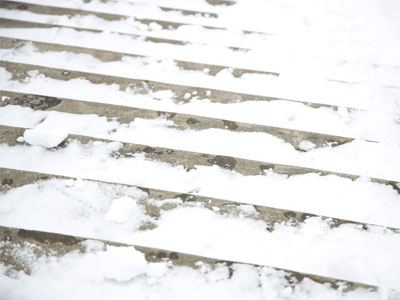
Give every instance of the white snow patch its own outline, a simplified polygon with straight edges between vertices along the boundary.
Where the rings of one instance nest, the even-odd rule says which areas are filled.
[[[125,247],[107,246],[107,251],[101,252],[97,255],[99,259],[99,270],[103,275],[106,280],[108,279],[115,280],[118,282],[129,281],[137,276],[146,272],[147,263],[145,259],[144,254],[138,251],[133,247]]]
[[[273,266],[387,287],[394,288],[399,285],[400,271],[400,234],[380,227],[371,227],[367,230],[363,230],[360,225],[346,224],[336,228],[330,228],[330,220],[324,221],[317,217],[308,218],[301,224],[295,227],[287,223],[276,224],[271,232],[267,230],[268,223],[248,217],[246,211],[250,217],[255,210],[250,207],[241,207],[246,214],[237,216],[223,214],[200,206],[196,207],[181,205],[174,209],[161,210],[161,216],[156,219],[146,215],[144,209],[135,209],[136,213],[131,215],[122,222],[104,222],[116,198],[119,207],[132,204],[131,199],[141,199],[147,195],[137,189],[124,186],[78,180],[59,180],[53,179],[10,190],[0,196],[0,224],[4,226],[48,231],[65,234],[108,240],[206,256],[222,259]],[[112,252],[104,265],[99,265],[102,274],[111,268],[108,278],[119,280],[129,280],[139,272],[118,267],[114,270],[108,264],[117,255]],[[154,229],[140,230],[139,225],[149,221],[155,225]],[[86,248],[95,250],[104,248],[101,244],[91,245]],[[322,206],[327,202],[319,200]],[[125,262],[124,255],[119,261]],[[125,219],[125,209],[121,213]],[[397,210],[393,210],[392,215],[395,216]],[[337,211],[344,209],[336,206]],[[350,211],[354,216],[357,211]],[[130,265],[130,259],[125,264]],[[371,211],[371,215],[377,212]]]
[[[308,151],[313,149],[317,146],[315,144],[309,141],[303,141],[299,144],[299,148],[305,151]]]
[[[127,221],[130,217],[135,218],[135,213],[139,208],[140,211],[140,209],[138,205],[136,204],[135,200],[129,197],[121,197],[123,198],[114,199],[111,205],[109,210],[105,215],[105,220],[111,222],[119,223],[123,223]],[[142,212],[141,211],[138,213],[140,214]]]
[[[56,147],[64,141],[68,137],[68,132],[64,131],[47,129],[27,129],[24,133],[24,138],[25,142],[35,146],[42,146],[46,148],[51,148]]]
[[[29,144],[50,147],[55,147],[65,139],[69,133],[146,145],[154,147],[160,147],[220,155],[224,155],[273,163],[291,165],[392,180],[398,180],[400,176],[400,146],[381,143],[374,143],[357,140],[332,148],[328,146],[316,149],[314,144],[308,141],[300,142],[300,148],[307,151],[306,153],[297,151],[292,145],[273,135],[261,132],[235,132],[223,129],[212,128],[203,130],[179,130],[174,128],[175,123],[162,117],[155,119],[136,118],[128,124],[121,124],[115,120],[109,121],[104,117],[56,112],[50,111],[44,120],[32,130],[26,130],[24,138]],[[14,119],[11,123],[22,127],[35,121],[35,114],[29,115],[32,110],[21,107],[14,107]],[[390,164],[393,168],[385,168]],[[9,125],[6,119],[5,125]]]
[[[0,166],[4,168],[12,168],[82,178],[101,180],[185,193],[191,193],[245,203],[263,205],[311,213],[400,228],[398,214],[400,202],[398,193],[390,186],[371,182],[368,178],[361,178],[354,181],[336,176],[321,176],[313,173],[288,177],[270,172],[264,175],[246,176],[215,166],[199,166],[187,172],[182,166],[173,167],[169,164],[145,159],[144,155],[136,154],[128,158],[111,158],[110,153],[119,149],[122,144],[114,142],[110,143],[96,142],[83,145],[73,140],[67,147],[54,151],[46,150],[40,147],[32,147],[0,145]]]
[[[317,300],[322,298],[329,300],[382,300],[384,292],[373,292],[363,289],[346,292],[333,289],[327,285],[320,284],[308,279],[303,280],[294,287],[288,286],[288,273],[267,267],[256,267],[240,264],[234,264],[229,267],[222,263],[213,267],[201,261],[197,262],[198,270],[183,266],[172,266],[167,262],[146,263],[142,253],[131,247],[120,247],[108,246],[102,249],[93,249],[85,253],[72,252],[60,257],[50,256],[46,260],[38,259],[28,262],[33,272],[29,276],[21,272],[13,279],[5,274],[6,268],[0,263],[0,298],[5,299],[28,299],[33,300],[52,299],[56,300],[67,299],[90,299],[94,298],[100,300],[116,297],[122,300],[132,299],[132,295],[138,300],[154,300],[158,299],[175,300],[191,299],[195,300],[212,299],[263,299],[268,298],[294,300]],[[16,249],[15,255],[25,256],[23,249]],[[395,295],[392,291],[389,295]]]

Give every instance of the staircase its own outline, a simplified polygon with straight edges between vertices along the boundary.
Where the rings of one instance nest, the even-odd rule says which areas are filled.
[[[339,62],[321,55],[321,64],[337,66],[321,76],[311,76],[309,71],[292,68],[292,74],[275,62],[269,51],[282,63],[282,58],[273,49],[285,33],[269,33],[261,26],[235,27],[226,16],[245,3],[230,1],[153,1],[146,3],[131,1],[65,1],[25,0],[21,1],[1,1],[0,56],[0,180],[0,257],[3,286],[0,299],[18,299],[30,296],[44,299],[45,291],[34,288],[35,284],[44,285],[51,296],[89,297],[74,287],[76,282],[67,280],[54,270],[75,271],[73,266],[62,269],[64,261],[76,261],[96,255],[100,266],[107,253],[118,253],[104,263],[114,267],[102,269],[103,278],[96,281],[100,299],[108,295],[102,290],[111,285],[120,290],[132,288],[138,299],[211,297],[220,299],[219,292],[227,298],[250,297],[254,299],[400,299],[400,124],[400,88],[392,78],[376,77],[374,82],[344,71]],[[93,292],[93,274],[99,274],[95,263],[90,276],[78,270],[84,291]],[[400,69],[394,65],[383,65],[377,71],[400,75]],[[375,85],[376,99],[365,92]]]

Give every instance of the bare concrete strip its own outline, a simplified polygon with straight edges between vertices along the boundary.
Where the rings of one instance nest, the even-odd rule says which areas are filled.
[[[118,84],[121,91],[125,91],[128,88],[138,94],[142,94],[146,95],[150,93],[165,90],[171,90],[174,94],[173,99],[180,103],[190,102],[190,99],[185,98],[185,95],[190,94],[192,99],[206,99],[212,102],[219,103],[232,103],[250,101],[287,101],[299,103],[313,108],[328,107],[337,110],[337,106],[323,104],[311,102],[307,102],[271,97],[232,92],[221,90],[196,87],[165,83],[161,82],[146,80],[112,76],[92,73],[80,72],[62,69],[44,67],[30,64],[24,64],[5,61],[0,61],[0,67],[2,67],[12,74],[12,80],[22,80],[29,77],[28,71],[37,71],[41,74],[47,77],[59,80],[68,80],[82,78],[87,80],[94,84]]]
[[[88,54],[103,62],[120,61],[124,57],[134,57],[149,58],[149,56],[138,55],[120,52],[108,51],[89,48],[78,47],[49,43],[45,43],[28,40],[15,39],[4,37],[0,37],[0,49],[17,49],[25,44],[30,43],[40,52],[55,51],[66,51],[78,54]],[[204,69],[208,69],[208,74],[214,76],[219,72],[228,68],[234,77],[238,78],[247,73],[252,74],[262,74],[275,76],[279,76],[279,73],[250,70],[248,69],[235,68],[227,66],[206,64],[191,62],[187,61],[173,60],[180,69],[194,71],[203,71]]]
[[[74,100],[56,97],[50,97],[43,95],[35,95],[4,91],[0,91],[0,97],[4,97],[4,100],[0,102],[0,107],[8,105],[17,105],[25,107],[29,107],[36,110],[52,110],[69,113],[78,114],[95,114],[109,118],[115,118],[121,123],[131,123],[135,118],[156,119],[161,116],[175,123],[174,129],[181,130],[189,129],[196,130],[203,130],[212,128],[223,129],[236,132],[260,132],[270,134],[279,138],[292,145],[296,150],[301,151],[300,143],[305,140],[313,143],[318,147],[323,147],[329,145],[333,147],[347,143],[352,141],[352,138],[342,137],[290,129],[244,123],[212,118],[163,111],[159,111],[99,103]]]
[[[35,245],[35,252],[36,258],[53,255],[60,257],[72,251],[87,252],[82,242],[88,239],[87,238],[40,231],[20,229],[0,226],[0,237],[2,242],[0,246],[0,263],[13,269],[18,271],[22,271],[29,275],[31,274],[31,269],[17,256],[13,255],[18,249],[22,251],[27,247]],[[175,266],[185,266],[195,269],[199,268],[198,262],[206,263],[212,267],[221,264],[229,266],[231,277],[235,271],[231,267],[235,264],[242,264],[244,263],[216,259],[160,249],[131,245],[101,240],[97,240],[102,242],[106,245],[121,247],[133,247],[144,254],[147,262],[170,262]],[[306,279],[337,289],[341,288],[345,292],[353,291],[357,289],[364,289],[370,291],[377,291],[376,287],[359,283],[297,272],[289,270],[274,268],[270,267],[274,270],[284,272],[284,277],[287,282],[287,286],[294,286]],[[258,268],[269,267],[267,266],[251,265]]]
[[[289,165],[285,165],[258,161],[226,156],[170,149],[130,143],[122,143],[122,147],[117,151],[110,154],[116,158],[122,157],[129,158],[136,153],[140,153],[150,160],[168,163],[174,166],[182,166],[188,171],[196,168],[196,166],[211,166],[216,165],[222,168],[235,171],[245,176],[263,175],[265,171],[271,170],[275,173],[291,176],[311,173],[315,173],[322,176],[332,175],[353,180],[359,179],[360,175],[354,175]],[[0,125],[0,143],[4,143],[13,146],[20,144],[15,140],[19,137],[23,135],[25,128],[19,128]],[[101,139],[85,136],[72,134],[58,147],[66,147],[71,140],[79,141],[82,144],[87,144],[93,141],[114,142],[110,140]],[[371,181],[381,184],[389,185],[400,194],[400,185],[398,182],[375,178],[370,178]]]
[[[147,198],[138,202],[145,207],[146,214],[151,217],[157,219],[160,217],[162,211],[166,211],[174,209],[178,207],[202,207],[223,215],[240,216],[240,218],[249,218],[255,220],[261,220],[267,224],[266,230],[273,231],[276,223],[285,223],[296,227],[307,219],[313,217],[317,217],[323,220],[329,220],[330,228],[335,228],[345,224],[353,224],[358,226],[364,230],[368,230],[370,226],[379,227],[383,226],[323,216],[291,210],[280,209],[259,205],[255,205],[245,204],[233,201],[200,196],[186,193],[179,193],[171,191],[147,188],[119,183],[87,179],[83,179],[87,181],[103,183],[103,184],[134,187],[142,191],[147,194]],[[0,192],[5,192],[9,190],[40,181],[55,179],[77,179],[71,177],[21,170],[4,168],[0,168]],[[163,201],[171,199],[180,199],[183,205],[169,203],[166,201],[164,205],[155,205],[148,199],[154,199],[158,201]],[[244,214],[240,207],[249,206],[254,207],[256,213],[252,214]],[[150,230],[154,228],[154,224],[149,223],[142,226],[138,230]],[[394,232],[400,232],[400,229],[384,227]]]

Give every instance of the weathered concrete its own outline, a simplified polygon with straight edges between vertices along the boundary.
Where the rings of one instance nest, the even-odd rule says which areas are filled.
[[[290,144],[297,150],[301,151],[300,143],[305,140],[313,143],[318,147],[323,147],[329,145],[335,147],[353,141],[352,138],[343,137],[276,127],[251,124],[184,114],[135,108],[122,106],[74,100],[38,95],[26,94],[4,91],[0,91],[0,97],[9,97],[0,103],[0,106],[13,105],[17,105],[25,107],[29,107],[36,110],[52,110],[69,113],[78,114],[96,114],[100,116],[104,116],[110,119],[115,119],[121,123],[131,123],[135,118],[156,119],[162,116],[175,123],[174,129],[179,130],[191,129],[194,130],[202,130],[214,128],[237,132],[260,132],[269,134],[281,139]]]
[[[88,54],[103,62],[120,61],[124,57],[138,57],[143,58],[149,56],[136,55],[122,52],[118,52],[99,50],[95,49],[78,47],[48,43],[37,42],[35,41],[15,39],[3,37],[0,37],[0,49],[17,49],[25,44],[30,43],[40,52],[55,51],[66,51],[78,54]],[[207,74],[214,76],[219,72],[223,70],[229,69],[232,75],[237,78],[241,77],[244,74],[262,74],[275,76],[279,76],[279,73],[250,70],[248,69],[234,68],[227,66],[197,63],[193,62],[174,60],[174,62],[180,69],[191,71],[199,71],[203,72],[204,69],[208,69]]]
[[[291,176],[311,173],[315,173],[321,176],[333,175],[353,180],[357,179],[361,176],[302,167],[289,165],[285,165],[272,163],[225,156],[202,153],[155,147],[130,143],[121,143],[122,145],[118,151],[111,153],[112,157],[117,158],[122,157],[129,158],[136,153],[140,153],[150,160],[168,163],[173,166],[182,166],[188,171],[196,168],[196,166],[209,166],[216,165],[222,168],[235,171],[246,176],[263,175],[264,171],[271,170],[275,173]],[[4,143],[12,146],[17,145],[16,139],[23,135],[25,129],[0,125],[0,143]],[[101,139],[85,136],[69,134],[68,138],[58,147],[66,147],[70,141],[74,140],[78,141],[82,144],[87,144],[93,141],[114,142],[110,140]],[[369,178],[373,182],[389,185],[400,194],[400,185],[398,182],[375,178]]]
[[[15,251],[22,250],[32,244],[36,246],[34,255],[38,258],[45,256],[62,256],[72,251],[85,252],[85,248],[82,243],[86,238],[39,231],[12,228],[0,226],[0,263],[16,270],[25,272],[27,274],[31,273],[29,266],[19,259],[14,256]],[[185,266],[196,269],[198,268],[197,263],[200,262],[206,263],[212,267],[218,264],[223,264],[230,268],[231,277],[235,271],[231,266],[239,263],[230,261],[222,260],[159,249],[124,244],[101,240],[100,241],[107,245],[122,247],[132,246],[137,250],[143,253],[147,262],[154,262],[169,261],[175,266]],[[365,289],[371,291],[377,291],[376,287],[359,283],[339,280],[331,278],[296,272],[282,269],[271,268],[275,270],[285,272],[285,277],[288,286],[293,286],[299,283],[304,279],[308,279],[321,284],[326,284],[333,288],[344,287],[343,291],[347,292],[359,289]],[[255,265],[251,265],[258,268],[262,268],[264,266]]]
[[[206,99],[212,102],[219,103],[232,103],[250,101],[267,101],[284,100],[299,103],[313,108],[328,107],[337,110],[337,106],[322,104],[311,102],[305,102],[280,98],[238,93],[221,90],[196,87],[165,83],[147,80],[136,79],[112,76],[53,68],[43,67],[36,65],[16,63],[4,61],[0,61],[0,67],[2,67],[12,74],[12,80],[22,80],[30,76],[27,72],[35,70],[47,77],[60,80],[68,80],[82,78],[89,81],[94,84],[118,84],[120,90],[124,91],[128,88],[138,94],[149,94],[149,92],[155,92],[163,90],[168,90],[172,91],[174,95],[172,99],[179,103],[189,102],[191,100],[185,98],[185,94],[190,93],[192,99]]]

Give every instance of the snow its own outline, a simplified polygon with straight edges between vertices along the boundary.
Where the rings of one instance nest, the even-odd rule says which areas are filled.
[[[161,210],[161,217],[150,217],[145,214],[142,200],[148,197],[145,193],[131,187],[78,180],[62,180],[52,179],[11,190],[1,196],[0,213],[1,225],[29,229],[48,230],[70,235],[83,235],[89,238],[96,238],[170,250],[228,260],[293,269],[298,271],[344,279],[391,288],[396,288],[400,283],[399,262],[400,234],[378,227],[370,227],[367,231],[356,225],[349,224],[330,229],[330,220],[323,221],[318,217],[310,218],[298,226],[293,226],[289,223],[276,223],[272,232],[266,230],[268,223],[245,216],[222,215],[215,211],[191,203],[169,210]],[[129,265],[136,264],[137,256],[127,260],[122,253],[115,263],[120,263],[124,266],[109,267],[108,263],[101,264],[96,268],[102,273],[108,272],[107,278],[119,281],[128,281],[141,270]],[[151,222],[156,228],[149,230],[140,230],[140,225]],[[120,255],[110,250],[110,259]],[[111,211],[113,219],[106,221]],[[124,218],[127,210],[131,218]]]
[[[260,132],[235,132],[227,130],[213,128],[202,130],[176,130],[174,122],[161,117],[157,119],[150,119],[136,118],[128,124],[121,124],[115,120],[109,121],[104,117],[93,115],[79,115],[50,111],[43,121],[32,129],[26,130],[24,136],[27,143],[34,145],[42,145],[46,147],[54,147],[63,141],[69,133],[133,143],[219,155],[223,155],[274,163],[292,165],[318,169],[398,181],[400,180],[400,146],[381,143],[373,143],[361,140],[356,140],[333,148],[328,145],[324,147],[312,150],[316,146],[308,141],[302,141],[299,147],[307,153],[299,152],[290,144],[279,138],[269,134]],[[21,127],[34,123],[36,115],[34,111],[29,108],[18,107],[12,109],[14,118],[11,123]],[[1,124],[9,126],[9,123],[0,121]],[[377,156],[374,160],[370,160],[370,156]],[[32,112],[32,120],[30,120],[29,112]],[[389,164],[391,168],[381,168]],[[3,115],[7,114],[7,106]]]
[[[127,221],[131,218],[136,218],[138,217],[134,215],[135,210],[139,209],[135,201],[131,198],[127,197],[123,197],[123,198],[114,199],[111,205],[109,210],[106,214],[105,216],[105,220],[108,221],[116,223],[123,223]],[[141,213],[143,212],[138,212]]]
[[[300,141],[299,150],[277,137],[259,132],[236,132],[225,129],[178,130],[174,122],[163,117],[151,120],[137,118],[123,124],[116,119],[90,115],[43,111],[12,105],[0,107],[0,124],[26,129],[15,147],[0,143],[0,167],[68,176],[76,179],[39,181],[0,193],[0,225],[115,241],[264,266],[260,267],[238,263],[210,265],[199,260],[194,268],[172,265],[169,261],[148,262],[142,253],[130,246],[119,247],[92,240],[83,241],[86,253],[74,251],[60,257],[52,253],[39,257],[40,249],[28,242],[7,251],[32,270],[32,275],[10,270],[10,266],[0,263],[0,299],[7,299],[226,299],[399,299],[400,273],[400,233],[384,227],[399,228],[400,195],[391,186],[371,182],[370,177],[400,181],[400,157],[400,59],[400,5],[394,0],[315,1],[237,0],[234,4],[213,6],[202,0],[151,0],[139,4],[135,1],[24,0],[24,2],[125,15],[119,21],[108,21],[91,15],[70,17],[0,9],[3,18],[102,30],[98,33],[64,28],[0,28],[0,36],[125,53],[120,61],[101,61],[92,56],[64,51],[41,51],[31,43],[22,43],[12,49],[0,49],[0,60],[56,68],[61,72],[77,71],[205,88],[209,97],[212,89],[283,98],[276,101],[235,101],[217,103],[188,91],[179,102],[172,91],[161,90],[140,96],[130,87],[123,89],[117,84],[96,84],[84,78],[57,80],[44,76],[33,68],[20,78],[0,67],[0,88],[4,90],[110,104],[186,114],[349,137],[356,139],[344,145],[319,147],[307,140]],[[262,175],[247,176],[215,166],[195,166],[191,170],[147,158],[140,153],[118,158],[111,155],[122,147],[122,142],[126,142],[314,168],[361,175],[357,180],[312,173],[292,176],[282,175],[266,169]],[[334,228],[330,218],[311,217],[300,223],[283,222],[273,226],[257,218],[259,214],[254,204],[373,224],[367,227],[346,223]],[[151,199],[144,190],[125,184],[212,197],[237,202],[238,214],[228,214],[215,205],[208,210],[200,202],[177,199]],[[360,289],[348,292],[306,279],[296,284],[288,283],[286,273],[270,267],[276,267],[379,286],[377,292]],[[180,69],[174,60],[227,66],[213,77],[208,70],[192,71]],[[141,25],[135,18],[147,18],[188,23],[176,29],[163,29],[156,24]],[[158,5],[217,13],[217,17],[162,10]],[[92,141],[85,145],[67,138],[70,133],[107,139],[111,142]],[[279,72],[279,76],[247,73],[235,78],[231,71],[236,67],[254,70]],[[148,42],[145,36],[187,41],[184,45]],[[312,108],[304,103],[323,103],[329,107]],[[228,46],[249,48],[237,51]],[[2,96],[0,106],[10,99]],[[149,214],[149,207],[161,213]],[[0,248],[9,243],[1,240]]]
[[[101,248],[92,248],[85,253],[72,252],[60,257],[49,257],[46,264],[37,260],[30,264],[35,270],[31,277],[19,272],[17,280],[4,275],[4,266],[1,266],[0,285],[0,296],[4,299],[30,299],[34,300],[53,299],[109,299],[118,295],[118,299],[152,299],[221,299],[228,298],[265,299],[286,299],[290,300],[321,299],[367,300],[382,299],[379,292],[373,292],[361,289],[345,293],[307,279],[293,287],[288,284],[285,272],[266,267],[255,267],[238,264],[234,264],[229,267],[224,264],[220,264],[213,267],[199,260],[197,270],[182,266],[173,266],[168,262],[147,263],[143,258],[143,254],[131,247],[117,247],[108,245]],[[90,245],[97,242],[88,240],[82,243]]]
[[[149,95],[133,95],[133,90],[119,91],[119,85],[94,84],[84,79],[76,79],[65,81],[48,78],[35,72],[30,72],[28,78],[24,82],[12,81],[8,72],[0,68],[2,79],[1,88],[5,90],[37,94],[43,94],[43,85],[47,85],[46,95],[58,97],[61,89],[65,98],[78,99],[93,102],[98,102],[150,109],[184,113],[219,118],[229,120],[302,130],[379,141],[394,144],[400,144],[400,130],[398,124],[399,114],[362,111],[342,108],[337,112],[329,108],[314,109],[298,103],[283,101],[274,101],[270,102],[260,101],[250,101],[242,103],[211,103],[206,100],[197,99],[193,96],[189,103],[177,103],[173,98],[173,93],[169,91],[159,91]],[[5,118],[13,120],[8,113],[2,115],[1,119]],[[40,111],[35,114],[40,115]]]
[[[60,144],[67,138],[68,134],[68,133],[56,130],[42,130],[38,129],[30,130],[29,129],[24,132],[24,136],[23,137],[25,142],[32,145],[38,146],[42,146],[47,148],[51,148],[56,147]]]
[[[26,29],[22,31],[14,29],[0,29],[0,33],[4,36],[13,38],[30,39],[40,41],[115,51],[120,52],[121,48],[135,49],[135,54],[156,56],[162,59],[151,58],[123,57],[122,61],[103,62],[86,54],[75,54],[67,51],[63,52],[48,51],[44,53],[36,51],[34,47],[29,45],[22,47],[17,51],[10,49],[1,49],[0,54],[3,60],[22,63],[34,63],[38,65],[131,78],[154,80],[167,83],[218,89],[255,95],[270,96],[294,100],[327,104],[389,112],[399,112],[399,89],[370,84],[345,84],[324,80],[313,75],[298,74],[275,76],[259,74],[244,74],[241,79],[228,76],[224,70],[225,76],[211,76],[202,72],[180,70],[170,58],[177,58],[196,62],[200,58],[207,57],[207,63],[212,63],[233,66],[232,61],[253,60],[252,56],[233,52],[226,48],[218,48],[195,44],[188,44],[183,46],[161,43],[154,44],[130,37],[120,35],[80,32],[65,28],[57,29]],[[225,62],[221,60],[215,62],[208,60],[210,55],[232,60]],[[260,65],[260,58],[254,58],[256,65]],[[186,54],[190,52],[193,56],[185,58]],[[173,56],[165,56],[171,52]],[[382,109],[382,101],[386,106]],[[243,67],[251,68],[250,64]],[[155,53],[159,49],[159,54]]]

